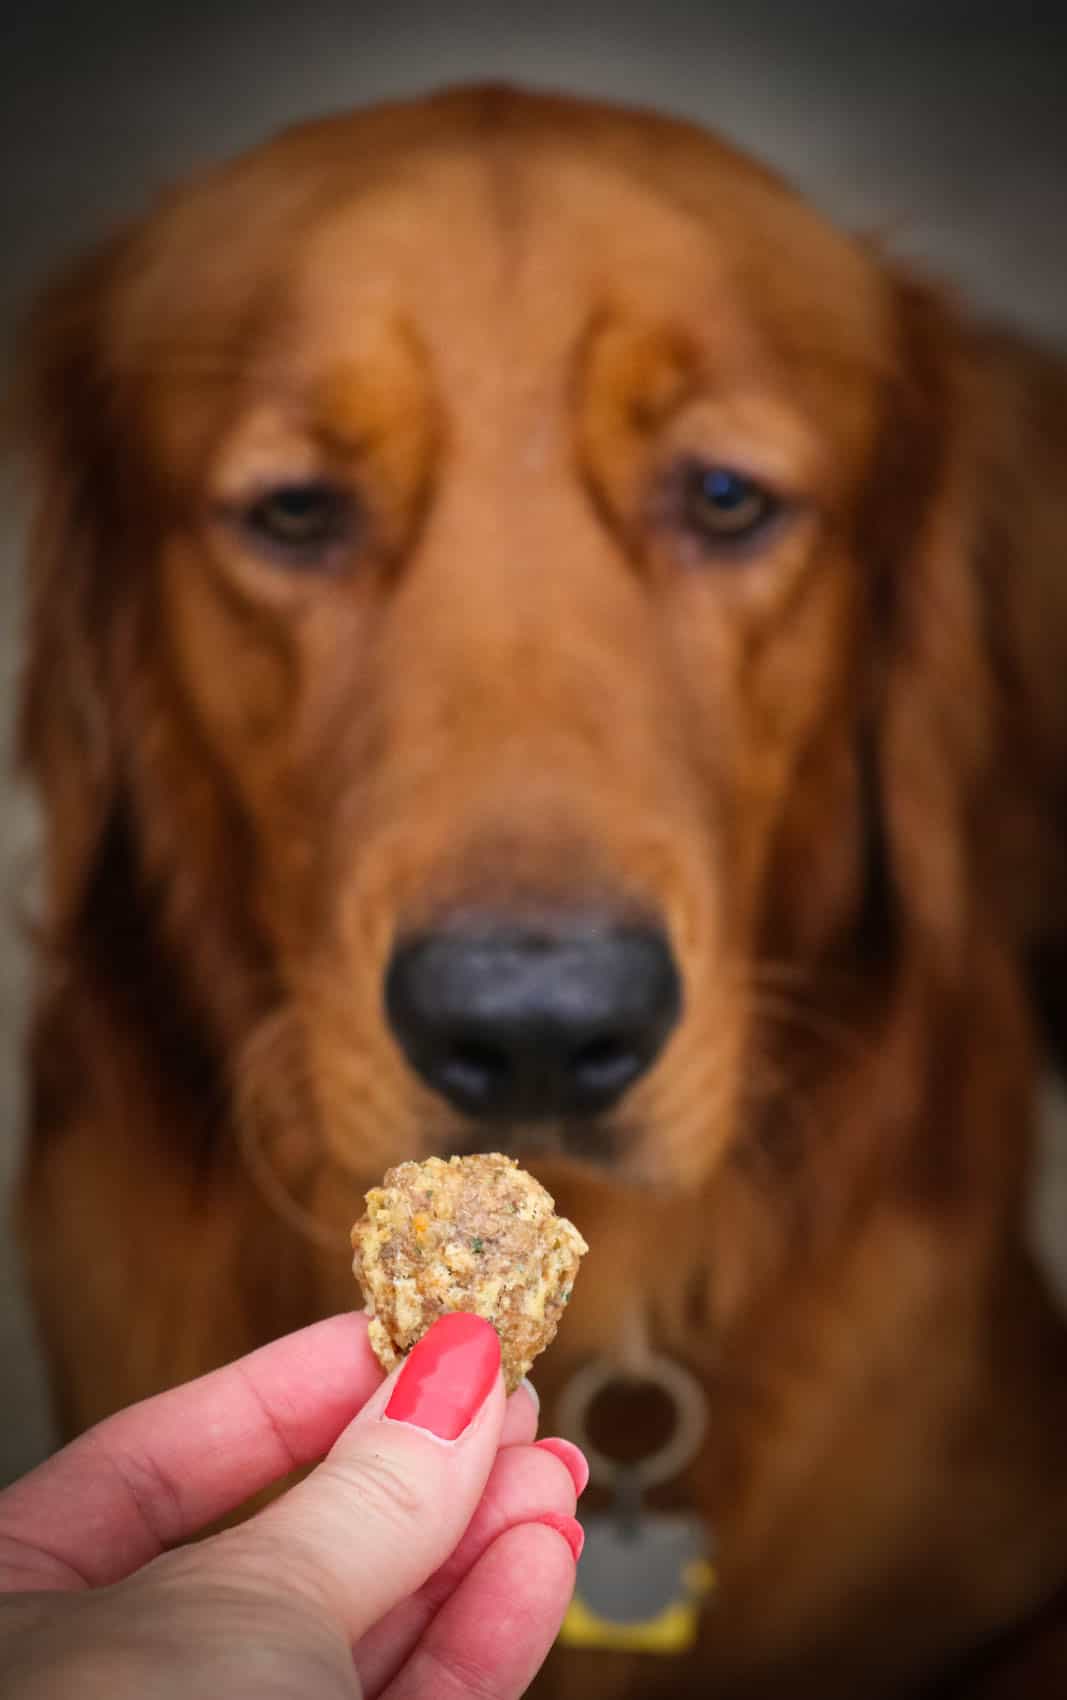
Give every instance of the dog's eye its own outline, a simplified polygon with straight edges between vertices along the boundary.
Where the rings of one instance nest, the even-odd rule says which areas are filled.
[[[742,543],[752,538],[780,512],[780,503],[771,493],[750,477],[727,466],[697,463],[686,467],[683,473],[681,495],[682,520],[689,529],[708,544],[723,546]]]
[[[340,547],[353,541],[357,518],[354,499],[345,491],[323,479],[279,485],[263,493],[244,512],[243,523],[252,540],[284,560],[296,565],[313,567],[326,564]]]

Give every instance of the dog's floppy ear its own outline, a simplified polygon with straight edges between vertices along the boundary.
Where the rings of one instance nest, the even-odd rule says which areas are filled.
[[[986,826],[999,850],[995,874],[1013,905],[1013,918],[1027,955],[1037,1001],[1062,1067],[1067,1054],[1067,357],[1011,334],[993,331],[974,336],[972,346],[976,397],[975,505],[977,516],[975,565],[982,602],[986,650],[994,684],[997,719],[997,818],[988,813]]]
[[[1047,913],[1053,869],[1059,870],[1062,912],[1067,788],[1067,363],[1017,337],[978,327],[946,293],[903,277],[893,282],[899,345],[887,391],[864,557],[873,564],[872,612],[881,659],[875,715],[889,856],[897,887],[928,938],[957,939],[970,920],[964,907],[984,890],[1025,930],[1024,904]]]
[[[1037,836],[1036,883],[1030,895],[1045,919],[1062,928],[1067,924],[1067,356],[1008,333],[991,331],[972,337],[973,392],[976,398],[974,471],[977,530],[974,560],[982,603],[987,651],[996,689],[1000,763],[1006,787],[1029,800],[1030,831]]]
[[[110,667],[121,555],[119,387],[105,352],[104,315],[121,248],[119,238],[73,267],[38,300],[24,329],[13,416],[32,485],[23,670],[18,754],[36,787],[47,819],[46,909],[51,921],[60,925],[74,916],[110,815],[117,788],[117,730]]]
[[[862,519],[861,555],[867,580],[876,666],[870,680],[870,730],[887,869],[896,904],[925,938],[948,945],[950,956],[966,922],[970,818],[986,761],[990,734],[988,687],[982,649],[980,593],[973,565],[973,446],[968,396],[969,376],[963,317],[947,295],[903,276],[891,282],[896,345],[884,386],[881,423],[871,483]]]

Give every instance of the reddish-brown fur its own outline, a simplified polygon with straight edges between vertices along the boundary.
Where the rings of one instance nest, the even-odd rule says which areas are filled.
[[[593,1247],[543,1386],[643,1330],[705,1377],[711,1436],[682,1496],[706,1510],[720,1538],[722,1591],[693,1664],[582,1655],[549,1670],[548,1693],[859,1696],[909,1691],[1039,1611],[1067,1580],[1067,1367],[1062,1330],[1022,1245],[1038,1050],[1028,977],[1062,948],[1067,702],[1067,372],[1053,359],[977,329],[953,303],[828,226],[766,172],[702,134],[649,116],[481,89],[303,128],[182,191],[54,288],[32,322],[26,360],[29,435],[39,471],[22,744],[47,812],[46,896],[33,1057],[33,1128],[20,1209],[34,1291],[65,1431],[353,1300],[345,1244],[362,1192],[392,1161],[471,1145],[474,1136],[409,1074],[381,1016],[381,971],[397,931],[465,904],[626,904],[664,919],[685,978],[685,1017],[659,1063],[622,1103],[609,1167],[575,1166],[544,1149],[535,1165]],[[296,576],[260,559],[223,511],[257,485],[315,469],[354,484],[369,517],[362,547],[330,574]],[[796,497],[795,515],[745,561],[703,558],[662,492],[681,455],[746,464]],[[997,1692],[1047,1695],[1057,1647],[1031,1636]]]

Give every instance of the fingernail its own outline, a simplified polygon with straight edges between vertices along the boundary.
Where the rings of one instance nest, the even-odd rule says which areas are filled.
[[[500,1369],[500,1344],[495,1328],[482,1318],[468,1313],[455,1312],[441,1316],[409,1353],[384,1411],[386,1418],[419,1427],[443,1440],[453,1441],[463,1433],[490,1393]]]
[[[552,1454],[566,1467],[573,1480],[576,1494],[580,1497],[589,1482],[589,1466],[584,1455],[576,1445],[564,1439],[556,1437],[550,1437],[535,1442],[535,1446]]]
[[[575,1563],[580,1559],[585,1539],[584,1531],[581,1524],[574,1518],[554,1513],[546,1513],[536,1521],[556,1531],[567,1543],[571,1550]]]
[[[524,1377],[520,1384],[527,1394],[532,1402],[535,1413],[539,1415],[540,1411],[540,1399],[536,1389],[528,1377]]]

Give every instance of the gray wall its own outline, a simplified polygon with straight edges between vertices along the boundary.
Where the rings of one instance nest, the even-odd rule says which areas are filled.
[[[12,348],[19,305],[58,258],[143,202],[157,186],[292,119],[452,80],[501,77],[656,104],[722,129],[788,172],[833,214],[855,225],[891,233],[897,249],[958,278],[976,299],[1045,334],[1067,339],[1067,100],[1067,9],[1061,6],[850,0],[739,0],[641,5],[593,0],[517,5],[312,3],[286,6],[230,0],[212,4],[77,5],[35,0],[4,23],[0,88],[0,352]],[[25,1002],[23,962],[13,915],[22,902],[32,855],[32,818],[24,800],[0,780],[0,1190],[13,1165],[20,1111],[19,1037]],[[40,1455],[49,1437],[13,1260],[0,1232],[0,1480]],[[8,479],[0,519],[0,736],[6,739],[17,657],[17,491]],[[1055,1240],[1065,1207],[1063,1168],[1054,1166],[1038,1200],[1045,1232]]]

